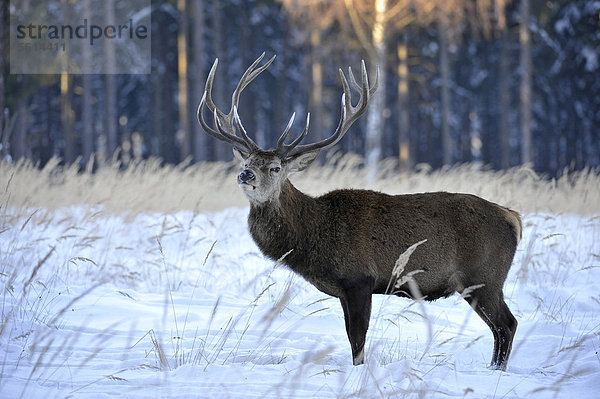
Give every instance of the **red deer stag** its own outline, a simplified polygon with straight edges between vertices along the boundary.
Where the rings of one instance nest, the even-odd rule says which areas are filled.
[[[248,222],[251,235],[263,254],[276,261],[287,253],[283,262],[324,293],[339,298],[343,310],[346,330],[351,346],[354,366],[364,362],[364,348],[371,310],[371,294],[390,294],[415,298],[415,290],[425,300],[433,300],[459,292],[489,327],[494,335],[494,347],[491,368],[505,369],[518,323],[504,301],[502,289],[521,235],[522,225],[519,215],[513,211],[472,195],[441,192],[394,196],[366,190],[337,190],[316,198],[307,195],[296,189],[288,179],[288,175],[305,169],[316,159],[320,151],[334,146],[365,110],[377,87],[377,79],[370,85],[363,61],[360,85],[349,68],[350,83],[360,95],[355,107],[351,101],[351,89],[342,71],[338,71],[343,88],[340,121],[333,135],[316,143],[300,144],[307,134],[310,114],[306,118],[306,127],[291,143],[286,144],[294,119],[293,114],[274,150],[262,150],[248,135],[241,122],[237,108],[241,91],[272,63],[274,57],[258,68],[264,52],[243,74],[232,96],[232,106],[227,115],[216,107],[210,96],[218,60],[212,66],[198,110],[198,120],[207,133],[232,145],[235,157],[241,161],[243,169],[236,180],[250,202]],[[395,261],[410,245],[427,240],[415,250],[399,276],[394,276]],[[212,127],[203,119],[205,105],[212,114]],[[405,282],[396,285],[389,281]]]

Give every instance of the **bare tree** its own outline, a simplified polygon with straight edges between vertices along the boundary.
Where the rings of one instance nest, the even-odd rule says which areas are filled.
[[[412,165],[410,146],[410,116],[409,112],[410,108],[409,79],[408,52],[408,45],[407,34],[403,33],[397,44],[397,52],[398,64],[397,68],[398,82],[397,88],[398,102],[397,110],[398,114],[399,157],[400,165],[401,170],[409,170]]]
[[[83,54],[82,55],[83,68],[82,83],[83,87],[82,98],[82,152],[84,165],[88,162],[94,151],[94,125],[92,107],[92,74],[90,74],[91,70],[91,47],[86,45],[82,47]],[[83,3],[85,15],[90,16],[91,14],[90,0],[85,0]]]
[[[223,10],[222,11],[223,2],[219,0],[212,0],[213,13],[212,18],[213,42],[213,49],[216,56],[222,60],[226,60],[227,59],[225,51],[224,35]],[[214,143],[214,154],[215,160],[224,160],[230,158],[230,152],[227,146],[220,143]],[[226,86],[224,83],[215,87],[215,99],[218,105],[226,102]],[[217,72],[219,80],[222,82],[226,82],[225,75],[225,71],[221,70]]]
[[[440,65],[441,87],[441,128],[443,163],[448,165],[453,163],[454,141],[451,134],[450,119],[450,91],[449,87],[450,83],[450,62],[448,52],[448,28],[449,24],[444,13],[440,13],[437,23],[440,49]]]
[[[29,119],[26,99],[22,99],[18,101],[16,111],[13,117],[14,119],[14,128],[8,131],[12,133],[9,138],[10,140],[10,152],[14,160],[18,160],[22,158],[29,158],[30,154],[30,146],[29,146],[27,134]]]
[[[92,74],[84,74],[82,77],[83,92],[82,93],[82,145],[82,160],[85,164],[89,161],[94,151],[94,126],[92,100]]]
[[[500,42],[499,79],[498,83],[500,102],[499,126],[501,149],[501,168],[508,169],[511,165],[510,130],[510,125],[509,121],[510,113],[510,99],[509,58],[508,51],[509,41],[508,34],[504,28],[501,33]]]
[[[117,116],[117,94],[116,77],[115,73],[116,69],[116,57],[114,44],[109,39],[104,46],[104,53],[106,70],[105,81],[105,102],[106,106],[105,113],[105,124],[104,129],[105,133],[106,152],[105,157],[110,160],[114,154],[118,146]],[[107,0],[104,2],[105,12],[105,16],[107,24],[113,24],[115,20],[114,0]]]
[[[456,144],[451,131],[451,92],[450,88],[451,80],[451,63],[449,51],[449,44],[460,40],[462,22],[468,20],[474,31],[482,31],[488,35],[493,25],[505,27],[504,11],[506,0],[480,0],[476,2],[461,0],[434,1],[435,6],[433,10],[437,21],[440,49],[441,105],[442,124],[441,128],[443,161],[447,165],[453,163]]]
[[[532,69],[532,64],[531,43],[529,25],[530,13],[529,0],[521,0],[520,7],[521,18],[519,31],[520,45],[520,70],[521,74],[520,89],[520,111],[521,149],[521,161],[523,164],[532,162],[532,133],[531,129],[532,119],[531,77]]]
[[[62,130],[64,142],[64,161],[71,164],[76,158],[76,137],[74,129],[74,111],[72,107],[72,98],[73,94],[71,86],[72,76],[67,72],[62,72],[60,82],[61,114]]]
[[[4,130],[5,128],[4,112],[5,108],[5,94],[4,89],[5,85],[4,78],[4,71],[5,67],[4,60],[4,54],[0,54],[0,154],[4,159],[7,149],[5,143],[7,142],[5,136],[8,133]],[[4,30],[5,30],[7,25],[5,19],[5,7],[9,6],[3,1],[0,5],[0,46],[7,48],[5,40]]]
[[[435,16],[438,32],[440,52],[439,53],[439,66],[441,82],[440,92],[441,114],[441,124],[442,156],[443,164],[448,165],[454,162],[455,143],[451,130],[451,94],[450,90],[451,78],[451,62],[449,52],[449,44],[458,38],[459,29],[465,16],[465,0],[448,0],[446,1],[436,1],[433,10]]]
[[[192,58],[193,68],[192,72],[194,93],[201,93],[205,84],[203,68],[203,62],[202,58],[205,50],[204,45],[204,0],[197,0],[193,2],[193,8],[192,12],[193,18],[193,51]],[[207,160],[209,156],[208,151],[208,143],[207,136],[203,134],[203,130],[199,124],[193,124],[194,159],[197,161]]]
[[[324,108],[324,89],[323,66],[323,58],[332,47],[323,42],[323,32],[331,27],[336,20],[344,19],[340,15],[341,8],[333,0],[319,1],[291,0],[281,0],[287,12],[297,24],[300,28],[300,31],[304,33],[306,42],[310,44],[310,55],[309,59],[311,74],[311,81],[309,101],[309,108],[311,111],[311,123],[313,127],[314,137],[321,138],[324,134],[324,126],[326,125]]]
[[[382,157],[383,153],[382,149],[384,128],[384,115],[386,92],[386,75],[385,71],[387,64],[386,31],[390,17],[388,0],[343,0],[356,34],[365,49],[369,54],[371,64],[379,66],[383,71],[380,75],[380,91],[373,96],[372,105],[369,109],[367,115],[366,145],[365,152],[367,163],[370,167],[375,167]]]
[[[64,142],[64,161],[67,163],[71,163],[75,160],[76,154],[76,137],[74,129],[74,111],[72,107],[72,100],[73,96],[72,85],[72,77],[69,72],[69,67],[66,63],[68,59],[63,59],[62,70],[60,76],[60,92],[61,114],[62,133]],[[64,0],[62,2],[62,8],[65,14],[68,14],[70,5]]]
[[[179,18],[179,30],[177,35],[178,71],[178,103],[179,129],[177,136],[181,150],[181,156],[185,158],[192,154],[191,147],[190,126],[189,122],[188,85],[188,59],[187,54],[188,42],[187,38],[188,34],[188,14],[186,0],[177,0],[177,7]]]
[[[400,31],[422,14],[430,13],[432,7],[430,3],[410,0],[334,0],[319,2],[315,1],[283,0],[287,10],[302,16],[304,24],[308,24],[312,52],[312,66],[313,88],[311,94],[311,109],[322,109],[322,69],[319,57],[314,54],[314,50],[321,47],[321,32],[336,20],[345,26],[349,20],[352,31],[369,57],[370,64],[378,65],[384,72],[380,74],[381,83],[379,91],[372,100],[374,105],[368,110],[365,140],[366,144],[365,154],[369,164],[373,166],[377,164],[383,155],[382,147],[386,113],[385,92],[386,69],[388,56],[387,41],[392,29],[396,31]],[[408,113],[408,88],[407,41],[404,37],[398,44],[397,48],[400,64],[398,68],[399,80],[398,84],[400,121],[398,128],[400,145],[401,162],[407,166],[410,162],[409,143],[410,120]],[[313,125],[319,126],[320,117],[312,118],[317,120]]]

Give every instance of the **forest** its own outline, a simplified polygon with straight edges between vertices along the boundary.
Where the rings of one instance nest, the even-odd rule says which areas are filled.
[[[0,398],[356,398],[598,398],[600,372],[600,0],[0,0],[0,385]],[[336,270],[345,247],[331,248],[331,258],[313,247],[302,252],[303,242],[352,242],[357,250],[379,248],[390,264],[366,263],[376,271],[393,265],[401,273],[388,280],[415,282],[421,272],[436,273],[418,259],[448,260],[447,265],[469,264],[447,275],[448,286],[458,288],[456,275],[478,274],[497,263],[473,259],[505,257],[490,235],[490,215],[475,204],[485,200],[520,213],[519,242],[501,293],[519,323],[506,371],[489,368],[502,327],[493,329],[470,307],[482,285],[474,284],[440,300],[414,294],[415,300],[388,295],[373,295],[363,364],[354,366],[343,301],[325,294],[284,264],[286,255],[300,259]],[[209,124],[220,119],[229,133],[241,125],[261,148],[273,148],[290,124],[288,143],[301,136],[310,112],[310,128],[302,144],[315,143],[333,134],[344,111],[351,122],[361,94],[353,90],[349,107],[339,69],[354,89],[349,66],[360,83],[363,59],[369,84],[380,83],[366,110],[341,139],[308,168],[275,185],[274,192],[288,184],[307,196],[322,196],[307,207],[283,194],[257,207],[236,183],[242,168],[234,166],[231,146],[208,135],[198,122],[198,109],[213,75],[212,99],[220,111],[229,112],[240,77],[264,53],[260,66],[277,57],[240,95],[239,120],[202,113]],[[264,256],[248,226],[249,213],[281,214],[282,220],[311,236],[289,240],[279,223],[265,224],[263,234],[292,249],[277,261]],[[463,202],[409,204],[426,192],[474,194],[461,217],[454,212]],[[413,257],[394,241],[399,234],[407,249],[422,234],[430,235]],[[290,162],[264,164],[272,176],[290,173]],[[472,253],[458,255],[466,236],[476,238]],[[331,220],[314,220],[318,210],[331,209]],[[396,195],[393,206],[385,206],[387,195]],[[361,280],[346,279],[352,290]]]
[[[350,66],[357,72],[364,58],[371,80],[379,67],[379,89],[368,110],[336,147],[343,153],[353,152],[363,157],[365,165],[375,166],[384,160],[393,160],[399,170],[416,170],[426,165],[434,169],[462,163],[477,163],[496,170],[527,164],[540,174],[557,177],[565,172],[600,166],[600,1],[516,0],[321,0],[147,0],[134,12],[146,14],[150,25],[151,48],[148,61],[134,53],[87,54],[87,61],[92,66],[112,57],[126,64],[142,59],[147,71],[131,73],[20,73],[11,70],[11,37],[22,31],[12,29],[20,16],[35,9],[49,20],[66,7],[76,8],[87,1],[47,0],[3,0],[0,10],[2,56],[0,60],[0,159],[14,163],[24,158],[41,167],[56,157],[67,165],[75,163],[97,169],[118,160],[123,167],[153,157],[166,164],[231,160],[231,148],[207,135],[198,123],[196,112],[211,64],[220,59],[212,95],[220,109],[229,110],[229,99],[243,71],[262,53],[278,58],[241,96],[239,113],[247,131],[263,149],[273,147],[294,111],[297,116],[292,131],[301,132],[309,111],[312,123],[306,141],[315,141],[331,135],[339,120],[342,89],[337,70]],[[122,0],[100,2],[100,15],[119,14]]]

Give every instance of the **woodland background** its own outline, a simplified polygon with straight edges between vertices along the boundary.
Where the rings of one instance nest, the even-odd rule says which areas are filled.
[[[359,153],[368,165],[377,165],[381,159],[393,158],[402,170],[419,169],[423,163],[435,168],[458,163],[478,162],[499,170],[530,163],[537,172],[551,176],[600,165],[600,1],[506,0],[322,0],[152,0],[152,73],[147,75],[9,75],[9,15],[20,11],[2,0],[1,14],[0,101],[0,157],[8,163],[27,158],[40,166],[57,157],[67,164],[89,165],[96,169],[117,160],[124,166],[155,156],[167,163],[231,160],[231,149],[204,133],[196,120],[196,109],[203,93],[206,76],[216,56],[220,60],[213,93],[217,105],[228,110],[230,95],[245,68],[261,53],[278,54],[275,63],[242,94],[239,112],[246,128],[261,146],[273,147],[293,111],[298,114],[294,128],[300,132],[307,112],[311,112],[311,128],[307,142],[323,138],[334,130],[339,118],[341,88],[336,69],[351,66],[357,71],[363,58],[372,79],[376,65],[380,65],[380,88],[368,111],[337,146],[341,151]],[[36,7],[36,1],[22,0],[22,7]],[[70,1],[56,0],[57,5]]]

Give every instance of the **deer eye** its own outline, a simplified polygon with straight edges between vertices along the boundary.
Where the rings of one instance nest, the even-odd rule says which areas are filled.
[[[270,168],[270,171],[274,173],[278,173],[280,171],[280,167],[272,167],[274,168]]]

